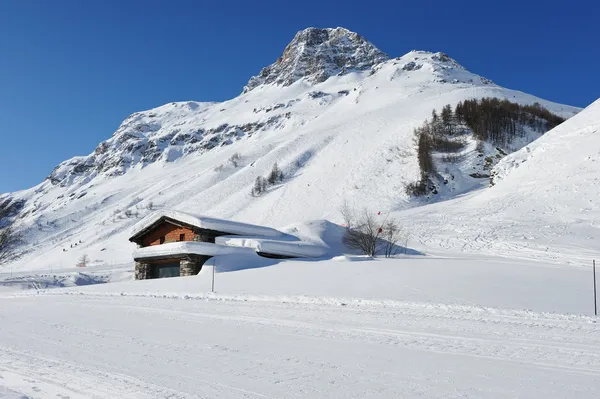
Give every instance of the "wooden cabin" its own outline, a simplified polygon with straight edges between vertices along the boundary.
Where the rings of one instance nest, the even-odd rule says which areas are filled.
[[[280,237],[282,233],[272,228],[219,219],[191,215],[186,213],[171,211],[162,211],[149,216],[134,227],[129,240],[138,245],[138,250],[134,253],[135,269],[135,279],[146,279],[194,275],[199,273],[206,261],[215,255],[234,248],[215,244],[215,238],[220,236],[245,235],[252,235],[262,237]],[[175,243],[195,242],[199,244],[181,245]]]
[[[165,216],[159,218],[155,222],[133,235],[129,240],[135,243],[141,248],[177,242],[194,241],[199,242],[214,243],[216,237],[224,235],[232,235],[233,233],[202,228]],[[180,255],[159,255],[141,258],[133,258],[136,263],[135,272],[135,279],[147,279],[194,275],[199,273],[203,264],[213,256],[186,253],[182,251]]]

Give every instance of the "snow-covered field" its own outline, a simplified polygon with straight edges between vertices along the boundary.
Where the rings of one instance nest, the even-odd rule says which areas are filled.
[[[485,257],[440,258],[416,256],[388,260],[346,256],[326,261],[283,261],[264,267],[215,274],[216,293],[210,293],[212,267],[205,267],[199,276],[168,279],[125,282],[33,291],[4,292],[0,298],[0,387],[34,398],[304,398],[487,397],[596,398],[600,393],[600,325],[593,316],[591,269]]]

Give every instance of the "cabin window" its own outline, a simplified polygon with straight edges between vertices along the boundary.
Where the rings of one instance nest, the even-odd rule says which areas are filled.
[[[160,244],[164,244],[165,240],[165,236],[161,236],[160,239]]]
[[[179,237],[179,241],[185,241],[185,234],[180,234]]]
[[[180,265],[178,261],[173,263],[152,265],[152,274],[154,278],[176,277],[180,276]]]

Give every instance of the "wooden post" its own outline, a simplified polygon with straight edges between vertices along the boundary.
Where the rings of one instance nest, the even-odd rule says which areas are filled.
[[[598,315],[597,310],[597,302],[596,283],[596,264],[594,259],[593,261],[593,275],[594,299],[594,306],[595,316],[597,316]]]
[[[216,258],[212,258],[214,259],[213,262],[212,280],[211,292],[215,293],[214,292],[215,276],[216,261]]]

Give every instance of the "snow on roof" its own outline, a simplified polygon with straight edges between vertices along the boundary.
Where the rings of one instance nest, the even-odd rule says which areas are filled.
[[[251,248],[257,252],[296,257],[320,257],[327,254],[328,249],[323,246],[301,241],[285,241],[247,237],[223,236],[216,238],[216,242],[227,246],[236,247]]]
[[[219,231],[232,234],[260,236],[265,237],[279,237],[284,234],[272,228],[227,220],[201,216],[197,216],[182,212],[170,210],[160,210],[148,216],[135,225],[133,227],[130,233],[130,237],[134,237],[146,230],[162,218],[169,218],[194,227],[211,230]]]
[[[205,255],[209,256],[235,254],[248,254],[255,251],[249,248],[236,247],[202,242],[186,241],[188,242],[176,242],[139,248],[133,252],[133,259],[157,257],[165,257],[181,255]]]

